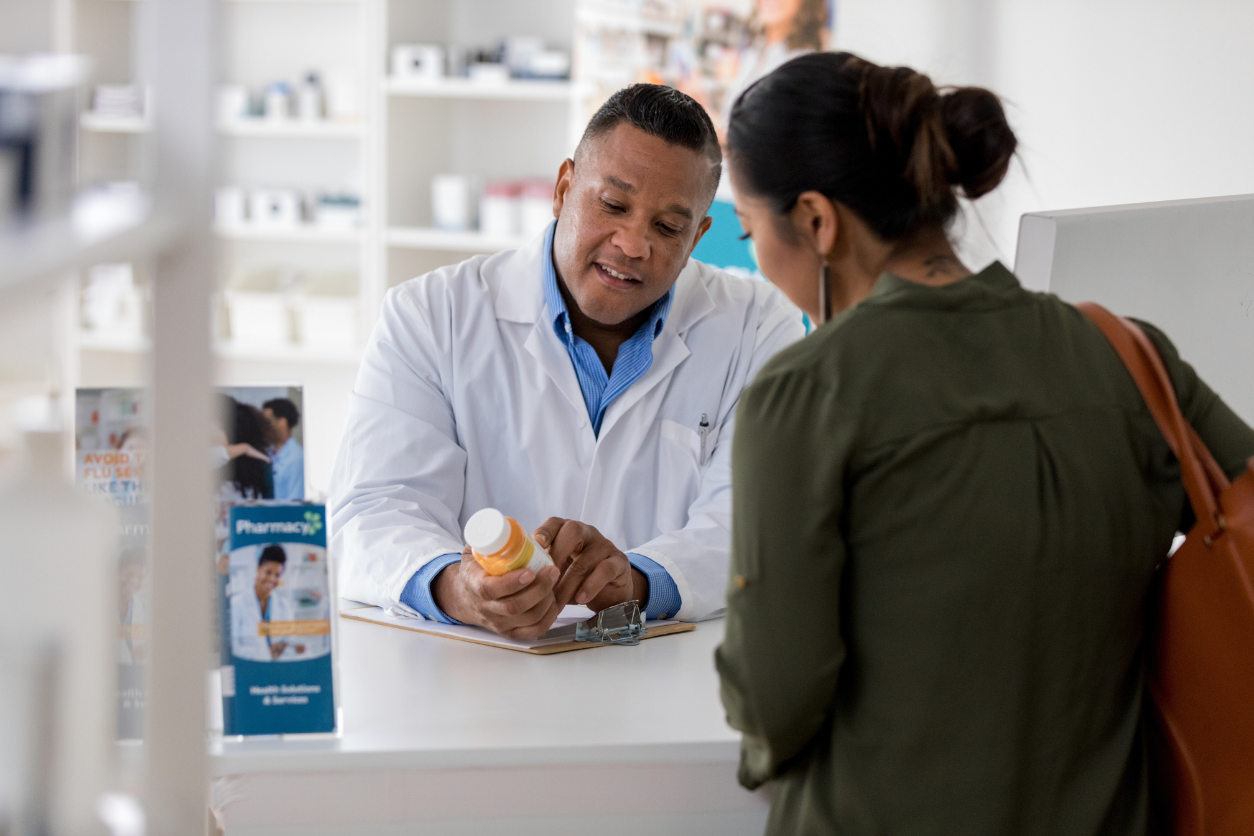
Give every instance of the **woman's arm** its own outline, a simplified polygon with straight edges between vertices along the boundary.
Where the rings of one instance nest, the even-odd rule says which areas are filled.
[[[807,373],[768,373],[747,391],[740,407],[733,450],[733,492],[731,582],[728,593],[725,641],[716,653],[723,702],[731,725],[743,733],[740,782],[751,789],[781,773],[789,760],[803,751],[825,724],[832,706],[845,649],[840,630],[839,598],[845,550],[839,527],[843,501],[842,481],[849,431],[829,408],[834,392]]]
[[[1248,460],[1254,453],[1254,430],[1241,419],[1197,374],[1191,365],[1183,360],[1174,346],[1165,334],[1153,325],[1139,320],[1137,322],[1153,342],[1171,377],[1178,401],[1185,416],[1229,477],[1234,478],[1246,470]]]

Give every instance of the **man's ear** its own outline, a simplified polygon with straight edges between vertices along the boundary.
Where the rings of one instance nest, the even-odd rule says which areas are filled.
[[[807,191],[799,195],[790,215],[795,229],[801,235],[820,257],[825,258],[832,252],[835,247],[840,225],[837,211],[831,200],[819,191]]]
[[[690,256],[706,233],[711,227],[713,222],[713,218],[707,215],[699,224],[691,246],[689,252]]]
[[[573,181],[574,171],[574,160],[567,157],[561,164],[555,188],[553,202],[553,214],[555,218],[559,218],[566,198]]]

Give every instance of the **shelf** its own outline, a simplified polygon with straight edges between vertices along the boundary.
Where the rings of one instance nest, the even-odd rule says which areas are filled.
[[[222,359],[337,364],[357,364],[361,358],[361,349],[324,349],[316,346],[288,345],[265,346],[261,345],[237,344],[230,341],[219,341],[213,346],[214,355]],[[151,341],[145,337],[132,337],[96,334],[90,331],[80,331],[78,335],[79,350],[133,354],[145,353],[151,349]]]
[[[503,250],[521,247],[528,241],[524,236],[489,236],[476,231],[453,232],[429,228],[407,227],[393,227],[388,229],[386,239],[388,244],[395,247],[455,252],[480,253],[492,253]]]
[[[218,129],[221,134],[229,136],[250,137],[311,138],[339,138],[356,139],[362,135],[363,127],[360,123],[336,122],[327,120],[315,121],[304,121],[296,119],[280,120],[258,119],[239,120],[220,123]],[[278,2],[295,2],[295,0],[278,0]],[[245,0],[229,0],[233,2],[242,2]],[[318,2],[328,2],[328,0],[314,0]]]
[[[507,82],[480,82],[466,78],[452,77],[435,80],[413,79],[392,77],[386,80],[384,88],[389,95],[441,98],[569,102],[573,99],[574,87],[569,81],[513,80]]]
[[[641,17],[637,11],[627,8],[621,10],[585,5],[578,8],[576,14],[576,21],[591,28],[614,31],[638,33],[662,37],[675,38],[681,36],[684,31],[683,22]]]
[[[146,117],[140,116],[125,117],[104,115],[89,111],[84,111],[80,116],[80,127],[87,131],[106,133],[125,133],[132,134],[145,133],[151,130],[151,123]]]
[[[87,191],[77,198],[71,211],[63,216],[27,226],[0,230],[0,290],[39,279],[56,279],[78,267],[113,260],[122,260],[155,250],[174,229],[172,221],[151,218],[148,198],[137,191],[113,189]]]
[[[359,244],[362,237],[360,230],[334,230],[322,229],[309,224],[292,228],[243,227],[215,226],[215,232],[219,238],[231,240],[285,243]]]

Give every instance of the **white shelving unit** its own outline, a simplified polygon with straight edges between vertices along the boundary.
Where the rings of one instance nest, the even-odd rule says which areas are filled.
[[[358,139],[364,134],[364,125],[358,122],[336,122],[328,120],[314,121],[304,121],[293,119],[281,120],[257,119],[219,122],[218,131],[225,136],[325,139]],[[225,0],[229,2],[257,2],[260,0]],[[296,0],[274,0],[278,2],[296,2]],[[318,2],[329,2],[329,0],[314,0]]]
[[[145,133],[151,130],[151,121],[144,117],[124,117],[104,115],[85,110],[80,117],[80,127],[85,131],[101,133],[125,133],[130,134]]]
[[[227,240],[303,244],[341,244],[360,245],[364,234],[359,230],[324,229],[307,224],[291,228],[269,227],[252,225],[232,227],[219,225],[215,226],[215,234],[220,238]]]
[[[457,253],[489,253],[519,247],[526,243],[526,239],[520,236],[497,237],[474,231],[453,232],[429,228],[418,228],[394,227],[387,230],[387,243],[394,247]]]
[[[572,97],[575,87],[569,81],[515,80],[504,83],[481,82],[465,78],[445,78],[437,81],[419,80],[392,77],[387,79],[385,89],[390,95],[438,98],[565,102]]]

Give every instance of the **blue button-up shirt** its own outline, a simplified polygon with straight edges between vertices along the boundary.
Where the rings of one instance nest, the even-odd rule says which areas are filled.
[[[289,437],[288,441],[272,455],[274,494],[275,499],[304,499],[305,495],[304,462],[302,446],[294,439]]]
[[[662,330],[673,299],[673,288],[653,304],[650,314],[634,335],[621,345],[611,370],[608,374],[594,348],[573,332],[567,307],[561,294],[552,257],[553,239],[556,225],[555,221],[546,232],[543,257],[544,272],[543,289],[548,312],[555,332],[566,348],[571,359],[594,432],[598,437],[605,411],[612,402],[647,372],[653,361],[652,344]],[[644,610],[647,618],[666,618],[675,614],[681,606],[681,598],[676,584],[667,571],[655,561],[643,555],[631,553],[627,555],[632,566],[643,573],[649,581],[649,599]],[[449,565],[460,560],[461,554],[447,554],[429,561],[412,576],[401,596],[401,601],[427,618],[449,624],[460,623],[445,614],[435,603],[430,586],[437,574]]]

